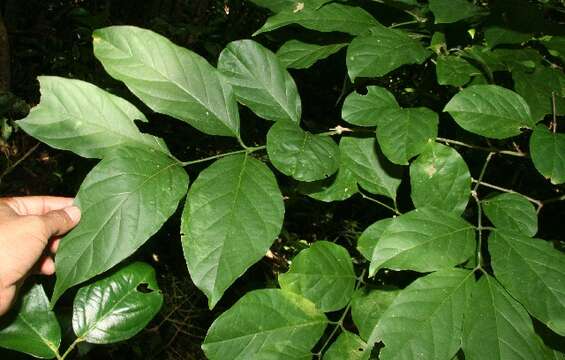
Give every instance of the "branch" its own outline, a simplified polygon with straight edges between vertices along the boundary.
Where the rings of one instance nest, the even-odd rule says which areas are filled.
[[[447,144],[451,144],[465,147],[480,150],[489,152],[493,153],[502,154],[519,157],[527,157],[527,154],[521,151],[502,150],[490,147],[486,147],[469,144],[455,140],[445,138],[437,137],[436,141]]]

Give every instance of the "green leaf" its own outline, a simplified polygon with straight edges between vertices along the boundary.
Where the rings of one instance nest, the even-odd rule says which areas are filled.
[[[364,289],[358,291],[354,294],[351,306],[351,313],[353,321],[357,327],[360,335],[363,340],[368,340],[375,329],[382,316],[396,298],[400,292],[400,290],[381,290],[381,289],[366,291]]]
[[[338,146],[330,136],[318,135],[314,135],[301,129],[297,124],[286,121],[280,121],[272,126],[267,135],[267,151],[270,160],[275,167],[284,174],[292,177],[300,181],[314,181],[326,178],[330,176],[338,170],[340,153]]]
[[[437,24],[457,22],[477,15],[480,13],[480,9],[467,0],[429,0],[429,5],[430,9],[434,15],[436,25]]]
[[[299,69],[305,69],[310,67],[318,61],[326,58],[337,52],[348,44],[345,43],[326,45],[309,44],[296,40],[290,40],[283,44],[279,49],[276,54],[280,61],[286,68]]]
[[[499,48],[491,51],[491,55],[505,66],[505,70],[513,73],[516,71],[522,71],[530,72],[539,67],[543,67],[545,60],[541,54],[537,50],[530,48],[513,49]]]
[[[61,330],[55,314],[49,309],[49,302],[42,286],[37,284],[26,289],[21,298],[9,314],[4,316],[0,322],[0,347],[22,352],[39,358],[52,359],[58,355],[58,351],[61,341]]]
[[[527,236],[533,236],[537,233],[538,227],[538,220],[536,211],[533,205],[522,195],[514,193],[507,193],[497,195],[491,198],[482,201],[482,206],[485,213],[488,218],[497,228],[505,230],[516,231]]]
[[[58,149],[70,150],[84,157],[101,158],[116,148],[126,145],[134,147],[149,148],[169,154],[165,144],[161,139],[150,135],[141,133],[134,123],[135,119],[147,122],[146,117],[130,103],[99,88],[89,83],[81,81],[49,76],[39,76],[41,95],[41,101],[39,105],[31,110],[30,114],[24,119],[16,122],[26,133],[51,146]]]
[[[348,331],[343,331],[332,345],[328,349],[323,356],[323,360],[368,360],[371,353],[371,349],[369,349],[367,344],[356,335]]]
[[[248,107],[260,117],[273,121],[289,119],[299,124],[301,115],[301,102],[295,82],[274,53],[252,40],[240,40],[229,43],[219,56],[218,68],[225,78],[232,86],[238,101]]]
[[[121,81],[152,110],[183,120],[197,129],[207,134],[239,137],[239,117],[237,105],[231,86],[222,80],[219,72],[200,56],[184,48],[175,45],[166,38],[151,31],[131,26],[112,26],[97,30],[93,33],[94,54],[111,76]]]
[[[342,32],[354,35],[358,35],[365,32],[370,28],[379,24],[368,12],[359,7],[348,6],[336,3],[330,3],[317,10],[306,7],[303,10],[294,11],[298,9],[283,11],[273,16],[269,17],[263,26],[252,35],[254,36],[280,28],[292,24],[298,24],[307,29],[325,32]]]
[[[461,344],[462,325],[465,309],[471,293],[474,281],[471,271],[459,269],[450,269],[436,272],[418,279],[401,291],[392,304],[383,315],[377,326],[376,330],[372,335],[373,339],[381,338],[385,346],[380,352],[379,359],[386,360],[390,359],[401,360],[423,359],[434,360],[451,359],[457,352]]]
[[[438,126],[439,121],[437,113],[427,108],[422,107],[420,108],[388,109],[380,114],[377,131],[377,139],[385,156],[392,162],[399,165],[407,165],[409,160],[423,151],[428,143],[434,141],[437,136]]]
[[[416,208],[421,208],[427,206],[433,206],[457,214],[461,214],[465,209],[469,200],[471,192],[471,176],[469,170],[465,161],[456,150],[448,146],[436,143],[430,143],[427,148],[410,166],[411,197]]]
[[[460,87],[468,83],[472,77],[481,74],[480,70],[475,67],[462,57],[450,55],[448,56],[438,56],[436,64],[436,74],[439,85],[448,85]]]
[[[340,150],[348,167],[357,179],[358,184],[366,190],[372,193],[387,196],[395,200],[397,189],[401,181],[402,168],[389,162],[383,155],[380,150],[376,145],[376,139],[372,138],[365,138],[343,137],[340,143]]]
[[[207,336],[202,347],[208,359],[213,360],[219,360],[232,359],[236,360],[251,359],[293,359],[305,357],[310,358],[311,349],[316,344],[323,333],[328,321],[324,315],[308,300],[298,295],[278,289],[265,289],[248,292],[238,302],[216,319],[208,331]]]
[[[354,80],[358,77],[381,77],[398,68],[403,65],[410,64],[419,64],[425,61],[431,53],[423,47],[418,40],[413,39],[400,30],[390,29],[381,25],[371,28],[369,34],[356,37],[348,46],[346,59],[349,77]]]
[[[532,119],[529,107],[525,100],[521,96],[514,92],[496,85],[475,85],[467,88],[455,95],[446,106],[444,111],[450,113],[458,124],[464,129],[477,134],[491,138],[502,139],[514,136],[520,134],[522,128],[531,128],[535,123]]]
[[[59,297],[69,288],[85,281],[108,270],[133,253],[151,237],[175,211],[188,186],[188,178],[185,171],[173,160],[151,149],[121,148],[111,155],[106,157],[87,175],[78,192],[76,203],[82,210],[82,219],[78,226],[62,239],[56,257],[57,279],[51,303],[55,304]]]
[[[282,289],[301,295],[314,303],[317,308],[325,312],[335,311],[343,308],[349,303],[355,287],[356,277],[353,267],[352,260],[346,249],[333,243],[325,241],[317,241],[307,249],[303,250],[293,259],[289,271],[278,276],[279,283]]]
[[[394,218],[384,218],[374,223],[365,229],[360,236],[357,243],[357,249],[366,259],[371,261],[375,246],[387,228],[392,222]]]
[[[550,180],[555,185],[565,183],[565,134],[552,133],[543,125],[539,125],[535,127],[530,139],[530,151],[532,160],[536,168],[542,175]]]
[[[92,344],[106,344],[126,340],[132,337],[144,328],[159,311],[163,302],[163,295],[159,290],[154,269],[148,264],[137,262],[124,267],[105,278],[81,288],[74,299],[72,324],[76,336]],[[142,285],[146,290],[139,290]]]
[[[522,305],[512,298],[496,280],[489,275],[485,275],[475,285],[465,316],[462,346],[466,360],[472,360],[495,359],[499,360],[510,359],[534,360],[543,359],[541,344],[534,330],[531,319]]]
[[[512,296],[518,300],[532,315],[544,323],[552,330],[560,335],[565,337],[565,281],[565,254],[553,248],[552,243],[539,239],[533,239],[519,234],[502,231],[492,231],[488,241],[488,246],[491,257],[491,261],[495,276]]]
[[[544,36],[541,40],[543,44],[553,56],[565,58],[565,36]]]
[[[190,190],[182,216],[181,235],[185,259],[193,282],[208,296],[210,308],[214,307],[226,289],[252,265],[263,257],[281,230],[284,213],[283,200],[274,175],[265,164],[247,155],[233,155],[218,160],[200,173]]]
[[[531,34],[522,33],[514,30],[509,29],[496,26],[486,28],[484,35],[486,42],[491,49],[499,45],[506,44],[520,44],[526,42],[532,38]]]
[[[342,110],[342,118],[349,123],[359,126],[376,126],[380,118],[383,111],[390,108],[400,108],[393,94],[386,89],[378,86],[368,86],[366,95],[363,95],[356,92],[353,92],[347,96],[344,102]]]
[[[411,211],[395,218],[382,234],[374,249],[369,272],[372,277],[381,267],[396,270],[412,270],[422,272],[428,272],[451,267],[462,263],[469,259],[474,253],[475,247],[475,228],[470,224],[455,214],[435,208],[427,207]]]
[[[552,97],[555,96],[556,104],[556,115],[565,114],[565,87],[563,84],[565,77],[561,71],[545,67],[537,68],[533,73],[529,73],[521,71],[515,71],[512,73],[515,89],[527,102],[531,110],[533,120],[537,122],[544,119],[545,115],[553,113],[553,102]]]

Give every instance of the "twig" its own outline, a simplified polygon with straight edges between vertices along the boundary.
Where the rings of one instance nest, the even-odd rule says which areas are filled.
[[[451,144],[479,150],[496,153],[498,154],[502,154],[519,157],[527,157],[526,153],[520,151],[502,150],[494,148],[480,146],[469,144],[455,140],[444,138],[439,137],[435,140],[446,144]]]
[[[7,175],[13,171],[17,166],[27,158],[37,149],[40,144],[41,143],[37,143],[31,148],[20,158],[15,162],[7,168],[0,175],[0,181]]]
[[[483,179],[486,172],[487,167],[490,161],[495,153],[490,152],[487,156],[482,168],[478,179],[471,193],[476,203],[477,209],[477,236],[476,261],[476,269],[482,269],[483,260],[482,253],[482,232],[483,228],[482,223],[482,209],[480,200],[477,193],[477,190]]]
[[[183,166],[187,166],[199,163],[205,162],[224,157],[237,154],[245,153],[249,154],[256,151],[262,150],[266,148],[266,146],[260,146],[256,147],[249,147],[245,149],[220,154],[200,159],[191,161],[181,162],[180,164]]]
[[[557,132],[557,118],[556,99],[555,92],[552,92],[552,121],[551,128],[554,134],[555,133]]]
[[[510,189],[505,188],[495,185],[481,181],[480,186],[488,187],[489,188],[503,192],[517,194],[522,196],[539,207],[541,208],[543,206],[543,202],[540,200],[535,199],[518,192]],[[473,183],[477,183],[477,180],[473,179],[472,180]]]
[[[365,199],[371,201],[380,205],[395,213],[397,215],[401,215],[401,212],[397,209],[382,202],[378,200],[373,198],[366,195],[361,191],[359,191],[359,194]]]

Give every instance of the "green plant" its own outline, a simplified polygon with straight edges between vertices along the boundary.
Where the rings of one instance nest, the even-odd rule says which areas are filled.
[[[54,147],[101,160],[87,176],[76,198],[84,219],[62,242],[56,258],[57,278],[51,302],[52,308],[65,291],[105,272],[127,258],[162,226],[188,192],[182,216],[181,233],[185,259],[193,282],[206,294],[212,309],[232,283],[267,253],[282,228],[285,206],[274,172],[254,155],[265,149],[272,167],[297,181],[299,191],[323,202],[344,201],[357,194],[391,211],[392,217],[377,220],[358,238],[356,262],[343,246],[327,241],[317,241],[294,258],[288,271],[278,277],[280,288],[250,291],[213,323],[202,346],[209,359],[286,358],[366,359],[372,356],[384,359],[451,359],[464,353],[465,359],[559,359],[563,354],[547,345],[534,329],[531,316],[558,335],[565,336],[565,257],[551,242],[532,238],[538,231],[538,213],[545,206],[565,199],[559,184],[565,183],[565,137],[558,133],[558,116],[565,112],[564,37],[554,35],[550,23],[541,29],[516,30],[512,22],[525,10],[533,17],[542,11],[563,13],[559,3],[498,3],[492,6],[460,0],[431,0],[425,5],[413,0],[377,1],[374,5],[393,14],[378,20],[363,8],[330,1],[252,1],[275,12],[255,35],[296,24],[317,32],[340,32],[350,35],[331,45],[315,45],[291,38],[276,54],[251,39],[232,42],[221,52],[216,69],[199,56],[150,31],[128,26],[107,27],[93,33],[94,52],[106,70],[154,111],[180,119],[208,135],[233,137],[242,149],[192,161],[177,160],[161,139],[139,132],[132,120],[147,120],[132,104],[86,82],[53,77],[40,77],[42,101],[19,125],[29,134]],[[301,127],[302,107],[298,89],[287,68],[306,68],[346,47],[347,76],[359,87],[366,85],[366,95],[352,91],[343,101],[342,118],[329,130],[315,134]],[[15,323],[0,331],[0,345],[39,356],[59,358],[55,319],[40,288],[34,288],[25,298]],[[530,162],[550,183],[544,184],[553,195],[544,201],[483,180],[494,157],[509,157],[521,162]],[[131,329],[126,334],[105,329],[102,341],[77,320],[76,341],[106,342],[127,339],[147,323],[160,304],[158,292],[139,293],[137,286],[144,282],[157,289],[154,280],[134,278],[126,287],[133,306],[150,301],[152,311],[140,319],[114,318],[110,325]],[[241,135],[238,102],[265,120],[274,121],[263,145],[248,146]],[[105,307],[104,297],[89,295],[126,276],[121,272],[79,290],[74,307]],[[19,321],[28,324],[29,312],[49,318],[49,335],[20,338]],[[405,287],[381,287],[373,279],[391,271],[414,271],[417,278]],[[475,177],[457,147],[486,155]],[[400,207],[398,190],[408,169],[412,206]],[[378,82],[390,75],[406,77],[405,86],[394,94]],[[190,185],[183,167],[213,161]],[[330,321],[325,313],[339,312],[338,321]],[[428,98],[443,114],[424,106]],[[482,194],[483,187],[497,190],[488,196]],[[346,322],[350,313],[357,332]],[[408,80],[417,73],[423,81]],[[510,24],[496,17],[504,13]],[[429,81],[430,69],[438,84]]]

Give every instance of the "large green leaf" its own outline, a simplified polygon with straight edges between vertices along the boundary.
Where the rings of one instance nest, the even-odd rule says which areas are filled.
[[[471,1],[465,0],[429,0],[429,5],[430,9],[434,15],[435,21],[436,24],[447,23],[452,23],[475,16],[479,13],[479,8],[474,5]]]
[[[385,156],[393,163],[401,165],[407,165],[409,160],[423,151],[428,143],[433,142],[437,136],[438,126],[439,121],[437,113],[427,108],[420,108],[388,109],[380,114],[377,131],[377,139]]]
[[[218,68],[225,78],[232,86],[238,101],[248,107],[259,116],[266,119],[275,121],[288,119],[296,123],[300,123],[301,111],[301,102],[295,82],[274,53],[253,40],[240,40],[229,43],[219,56]]]
[[[426,60],[431,53],[423,47],[418,40],[413,39],[403,32],[399,30],[387,28],[381,25],[371,28],[369,34],[356,37],[349,45],[347,51],[347,65],[349,77],[353,80],[359,77],[378,77],[383,76],[403,65],[410,64],[419,64]]]
[[[473,272],[460,269],[450,269],[436,272],[420,278],[401,291],[392,304],[383,315],[377,326],[376,330],[372,335],[373,339],[382,339],[385,346],[380,352],[379,359],[411,360],[415,359],[438,360],[444,360],[451,359],[457,352],[461,344],[462,325],[466,305],[470,297],[474,282]]]
[[[365,289],[359,289],[354,295],[351,304],[351,315],[354,322],[359,331],[360,337],[364,340],[368,340],[375,329],[384,312],[388,309],[400,292],[400,290],[382,290],[380,289],[368,291]]]
[[[82,219],[78,226],[62,239],[56,256],[57,280],[51,301],[53,305],[66,289],[85,281],[111,268],[133,253],[154,234],[175,211],[188,186],[188,178],[185,171],[172,159],[151,149],[123,148],[106,157],[89,173],[79,189],[76,202],[82,211]]]
[[[438,56],[436,63],[436,74],[439,85],[449,85],[459,87],[468,83],[473,76],[481,75],[480,70],[475,67],[462,57],[450,55],[448,56]]]
[[[143,329],[159,311],[163,302],[163,296],[159,290],[154,269],[146,263],[136,262],[124,267],[107,277],[81,288],[74,299],[72,325],[77,337],[90,343],[97,344],[107,344],[129,339]]]
[[[357,243],[357,249],[367,260],[371,260],[376,245],[382,235],[395,218],[384,218],[374,223],[365,229],[360,236]]]
[[[537,233],[538,227],[538,220],[536,211],[532,203],[522,195],[511,193],[504,193],[482,201],[483,210],[488,218],[497,228],[515,231],[527,236],[533,236]]]
[[[296,293],[312,301],[317,308],[325,312],[335,311],[345,307],[349,303],[355,287],[356,277],[353,267],[352,260],[346,249],[333,243],[325,241],[319,241],[312,244],[310,248],[301,251],[292,261],[290,268],[286,273],[279,275],[278,279],[282,289]]]
[[[283,44],[279,49],[276,54],[280,61],[286,68],[301,69],[305,69],[310,67],[318,61],[326,58],[333,54],[334,54],[347,45],[346,43],[333,44],[327,45],[321,45],[305,43],[297,40],[290,40]]]
[[[41,95],[41,101],[39,105],[31,110],[30,114],[24,119],[17,122],[20,127],[30,135],[55,148],[69,150],[85,157],[101,158],[116,148],[125,145],[136,147],[149,148],[169,154],[163,141],[155,137],[141,133],[134,123],[134,120],[148,121],[144,115],[131,104],[123,99],[113,95],[89,83],[81,81],[49,76],[39,77]]]
[[[500,231],[493,231],[487,241],[495,276],[509,292],[516,299],[527,309],[529,313],[543,322],[551,329],[562,336],[565,336],[565,281],[565,254],[553,248],[552,243],[539,239],[534,239],[515,233]]]
[[[359,7],[348,6],[336,3],[332,3],[322,7],[317,10],[307,7],[300,10],[300,7],[290,10],[286,10],[268,18],[264,25],[260,29],[254,33],[254,36],[262,33],[271,31],[292,24],[297,24],[308,29],[324,32],[331,32],[335,31],[358,35],[365,32],[370,28],[379,24],[368,12]]]
[[[556,115],[565,114],[565,87],[563,84],[565,77],[561,71],[555,69],[544,67],[539,67],[532,73],[521,71],[513,71],[512,75],[516,92],[522,96],[528,104],[531,110],[533,120],[536,122],[542,120],[548,114],[553,114],[553,103],[552,96],[555,96],[555,105]]]
[[[372,193],[387,196],[395,200],[397,189],[401,181],[401,176],[402,168],[389,162],[384,156],[376,145],[376,139],[372,138],[365,138],[343,137],[340,143],[340,150],[348,167],[357,179],[358,184],[366,190]]]
[[[308,300],[298,295],[278,289],[264,289],[250,292],[244,295],[238,302],[216,319],[208,331],[207,336],[202,347],[209,360],[275,359],[285,359],[310,358],[311,349],[317,342],[323,333],[328,321],[324,315]]]
[[[482,360],[487,359],[500,360],[511,359],[532,360],[544,360],[542,345],[534,331],[531,319],[523,306],[511,297],[497,281],[489,275],[485,275],[475,285],[465,316],[462,346],[466,360]]]
[[[343,331],[335,341],[323,355],[323,360],[368,360],[372,351],[365,342],[356,335],[348,331]]]
[[[190,190],[182,216],[181,231],[184,254],[192,281],[207,295],[211,309],[217,303],[226,289],[252,265],[264,256],[281,230],[284,213],[283,200],[274,175],[265,164],[247,155],[233,155],[219,160],[200,173]]]
[[[399,216],[383,232],[374,249],[370,267],[370,276],[374,275],[380,268],[387,268],[397,270],[412,270],[422,272],[427,272],[451,267],[463,263],[473,255],[475,248],[475,228],[470,224],[455,214],[431,207],[424,207]]]
[[[349,123],[360,126],[376,126],[381,117],[381,114],[384,110],[392,108],[400,108],[393,94],[386,89],[378,86],[367,86],[367,93],[363,95],[356,92],[353,92],[347,96],[344,102],[342,110],[342,118]]]
[[[536,168],[542,175],[550,180],[554,184],[560,184],[565,183],[565,134],[551,133],[545,125],[538,125],[531,136],[529,145],[532,160]]]
[[[417,208],[428,206],[434,206],[441,209],[459,214],[465,210],[471,194],[471,176],[466,163],[456,150],[448,146],[436,143],[430,143],[427,148],[410,166],[411,197],[414,204]]]
[[[531,128],[535,123],[532,119],[529,107],[525,100],[521,96],[514,92],[496,85],[475,85],[465,89],[453,97],[443,110],[449,112],[460,126],[466,130],[487,137],[501,139],[511,137],[520,134],[522,128]]]
[[[36,284],[26,289],[19,301],[9,314],[4,316],[0,321],[0,347],[22,352],[40,358],[50,359],[58,356],[58,351],[61,341],[61,330],[55,314],[49,309],[49,302],[42,285]]]
[[[493,26],[486,28],[484,33],[484,37],[487,44],[491,49],[499,45],[504,44],[520,44],[526,42],[532,38],[532,34],[523,33],[510,29],[497,26]]]
[[[280,121],[272,126],[267,135],[267,150],[269,158],[274,166],[283,173],[290,176],[300,181],[314,181],[327,178],[338,170],[340,157],[338,145],[333,140],[330,136],[318,135],[314,135],[301,129],[297,124],[286,121]]]
[[[108,73],[113,77],[124,82],[129,89],[154,111],[169,115],[184,121],[207,134],[239,137],[239,116],[236,102],[231,86],[223,81],[218,71],[214,68],[202,57],[184,48],[177,46],[167,39],[151,31],[131,26],[112,26],[97,30],[93,33],[94,54],[101,62]]]

